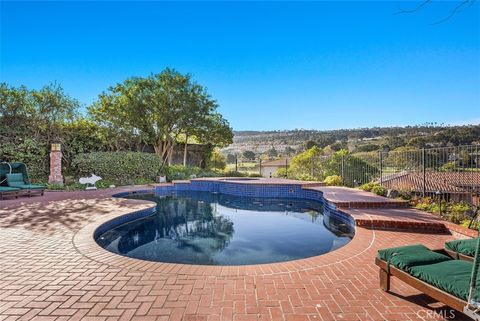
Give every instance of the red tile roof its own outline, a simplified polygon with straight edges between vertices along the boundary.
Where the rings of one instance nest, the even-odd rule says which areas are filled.
[[[480,190],[480,172],[425,172],[425,188],[427,192],[443,191],[453,193],[464,193],[471,189]],[[402,190],[423,191],[423,172],[410,172],[404,171],[399,173],[394,174],[383,177],[382,181],[385,187]]]

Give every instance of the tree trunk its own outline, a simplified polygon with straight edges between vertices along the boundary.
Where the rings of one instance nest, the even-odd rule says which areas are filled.
[[[168,165],[171,166],[172,164],[172,158],[174,147],[176,145],[172,144],[169,149],[168,153],[167,154]]]
[[[188,135],[186,135],[185,142],[184,150],[183,165],[184,166],[186,167],[187,165],[187,153],[188,139]]]

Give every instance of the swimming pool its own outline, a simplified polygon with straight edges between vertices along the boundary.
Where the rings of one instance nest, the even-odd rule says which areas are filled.
[[[118,224],[96,234],[96,242],[106,250],[125,256],[144,260],[171,263],[214,265],[239,265],[280,262],[315,256],[330,252],[344,246],[352,239],[354,232],[353,224],[339,213],[329,208],[320,200],[291,197],[260,197],[232,195],[208,191],[188,190],[178,190],[168,193],[151,193],[123,195],[123,197],[148,200],[156,202],[156,212],[148,216]]]

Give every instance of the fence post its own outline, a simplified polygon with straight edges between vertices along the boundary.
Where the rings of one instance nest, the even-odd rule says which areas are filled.
[[[311,166],[311,177],[313,180],[314,174],[314,157],[312,157]]]
[[[383,156],[382,151],[379,151],[379,155],[380,169],[380,185],[383,186]]]
[[[286,180],[288,177],[288,158],[286,158],[285,161],[285,170],[286,168],[285,175]]]
[[[422,148],[422,171],[423,175],[422,190],[422,197],[425,197],[426,193],[426,152],[425,148]]]
[[[344,155],[342,155],[341,164],[341,174],[342,182],[345,186],[344,173]]]
[[[262,175],[262,159],[259,159],[259,173],[261,177]]]
[[[235,172],[238,173],[238,156],[236,156],[235,161]]]

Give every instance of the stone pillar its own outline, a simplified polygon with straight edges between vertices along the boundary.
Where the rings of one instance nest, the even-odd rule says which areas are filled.
[[[63,179],[61,165],[62,158],[61,145],[59,144],[52,144],[51,146],[50,159],[50,174],[48,182],[51,184],[62,184],[63,186]]]

